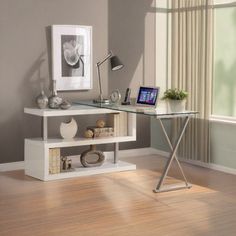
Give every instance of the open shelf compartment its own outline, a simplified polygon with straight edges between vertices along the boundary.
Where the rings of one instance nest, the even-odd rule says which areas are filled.
[[[36,109],[38,108],[25,108],[24,112],[31,115],[43,117],[43,132],[45,135],[41,138],[37,138],[25,139],[25,174],[44,181],[91,175],[95,174],[132,170],[136,169],[136,165],[120,161],[115,164],[113,160],[108,159],[100,167],[76,167],[73,171],[63,172],[56,174],[49,174],[49,150],[55,148],[61,148],[92,145],[113,143],[117,144],[121,142],[136,141],[136,114],[109,110],[110,109],[99,109],[87,106],[78,105],[66,110]],[[90,138],[76,137],[72,139],[52,138],[47,138],[47,117],[69,116],[88,115],[93,115],[95,114],[108,114],[111,119],[115,131],[115,136],[109,137]],[[114,152],[118,153],[118,148],[116,148]]]

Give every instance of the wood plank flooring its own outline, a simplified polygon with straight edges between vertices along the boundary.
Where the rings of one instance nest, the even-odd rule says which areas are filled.
[[[131,162],[136,163],[138,167],[137,171],[132,171],[84,177],[48,182],[42,182],[26,176],[23,171],[16,171],[0,173],[0,236],[7,236],[78,236],[139,236],[199,236],[236,236],[236,176],[226,174],[185,164],[184,169],[190,181],[193,185],[193,189],[156,194],[151,191],[157,183],[159,172],[167,159],[154,156],[127,158]],[[174,166],[169,174],[168,183],[178,182],[179,175],[177,170]]]

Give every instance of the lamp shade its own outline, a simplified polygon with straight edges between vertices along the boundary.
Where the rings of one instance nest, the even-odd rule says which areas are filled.
[[[119,58],[116,56],[112,56],[110,59],[111,66],[111,70],[114,71],[118,70],[124,67],[124,66],[121,62]]]

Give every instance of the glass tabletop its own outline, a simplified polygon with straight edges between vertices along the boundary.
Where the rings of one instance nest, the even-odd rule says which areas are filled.
[[[104,108],[118,111],[122,111],[126,112],[139,114],[151,116],[156,117],[165,117],[169,118],[174,117],[180,117],[185,116],[194,115],[198,113],[197,111],[191,111],[187,110],[179,112],[171,112],[169,108],[167,102],[163,101],[159,102],[156,108],[152,108],[134,105],[124,105],[113,103],[107,104],[99,103],[95,103],[91,100],[78,100],[80,101],[75,101],[72,103],[76,104],[85,105],[100,108]]]

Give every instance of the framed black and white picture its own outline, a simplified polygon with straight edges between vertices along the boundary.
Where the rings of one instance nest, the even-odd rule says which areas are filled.
[[[58,91],[75,90],[87,90],[92,88],[92,26],[62,25],[52,25],[52,79],[56,81],[56,88]]]

